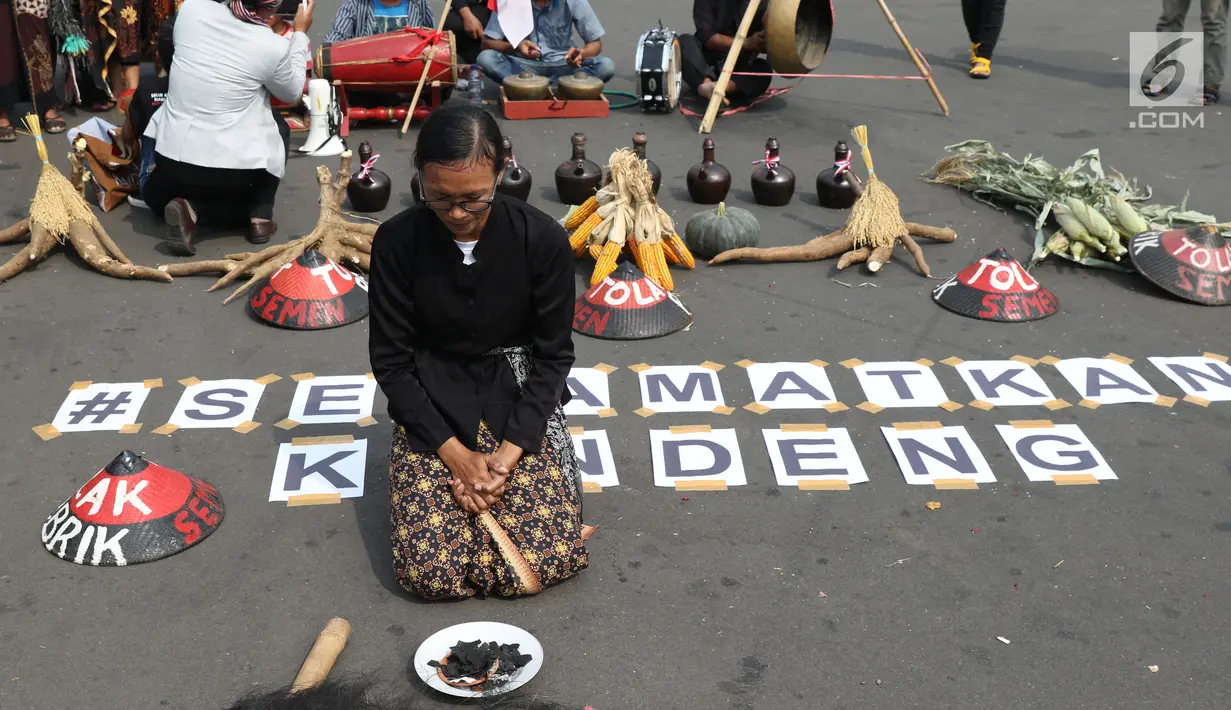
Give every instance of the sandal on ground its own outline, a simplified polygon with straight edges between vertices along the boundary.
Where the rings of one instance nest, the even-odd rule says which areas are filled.
[[[7,125],[3,126],[0,126],[0,143],[7,143],[16,142],[18,138],[15,127],[11,125]]]
[[[991,60],[980,57],[976,57],[969,72],[969,77],[977,79],[986,79],[990,77],[991,69]]]
[[[975,63],[977,58],[977,51],[981,44],[982,43],[972,43],[970,46],[970,64],[972,67]]]
[[[1201,104],[1206,105],[1215,104],[1220,102],[1220,92],[1219,87],[1209,86],[1205,86],[1200,97]]]
[[[118,102],[119,109],[121,113],[126,114],[135,93],[135,89],[126,89],[119,95]]]
[[[56,134],[61,133],[67,130],[67,123],[63,117],[57,116],[55,117],[44,117],[42,121],[42,127],[43,131],[49,134]]]
[[[93,104],[86,109],[87,110],[92,113],[106,113],[112,110],[116,105],[116,101],[107,101]]]

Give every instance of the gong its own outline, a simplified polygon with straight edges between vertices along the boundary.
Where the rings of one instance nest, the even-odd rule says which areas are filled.
[[[767,14],[766,29],[766,41],[769,60],[775,72],[781,74],[805,74],[814,70],[823,62],[832,38],[834,15],[832,0],[771,0]]]

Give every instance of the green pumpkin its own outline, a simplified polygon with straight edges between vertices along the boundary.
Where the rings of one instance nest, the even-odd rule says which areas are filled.
[[[738,208],[726,208],[725,203],[720,203],[717,209],[699,213],[690,218],[685,228],[685,243],[695,255],[711,258],[722,252],[733,249],[758,246],[761,233],[760,225],[752,212]]]

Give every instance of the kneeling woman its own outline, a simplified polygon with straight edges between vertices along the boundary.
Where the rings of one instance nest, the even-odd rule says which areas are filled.
[[[370,359],[376,379],[386,396],[395,425],[390,462],[394,570],[402,586],[428,599],[462,598],[481,593],[503,596],[530,594],[578,573],[588,565],[582,534],[579,472],[561,407],[569,400],[565,381],[574,359],[571,325],[575,295],[573,258],[566,233],[556,220],[523,202],[494,192],[504,163],[501,134],[495,120],[479,106],[447,104],[428,119],[419,131],[414,161],[421,177],[421,204],[383,223],[374,239],[370,267]]]

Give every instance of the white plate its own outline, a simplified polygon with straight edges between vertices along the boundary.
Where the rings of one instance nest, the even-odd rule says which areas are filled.
[[[427,638],[418,648],[414,657],[414,664],[417,675],[432,689],[453,696],[470,698],[495,696],[516,690],[531,680],[539,671],[543,663],[543,648],[536,638],[527,631],[508,624],[484,621],[459,624],[442,630]],[[532,659],[527,665],[519,669],[505,684],[493,686],[482,692],[452,686],[441,680],[435,667],[428,665],[429,661],[442,659],[458,641],[472,641],[495,642],[499,644],[519,644],[520,653],[531,655]]]

